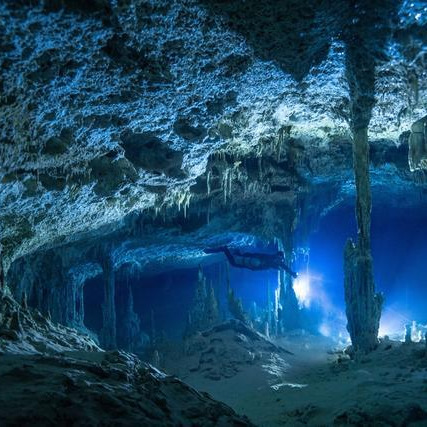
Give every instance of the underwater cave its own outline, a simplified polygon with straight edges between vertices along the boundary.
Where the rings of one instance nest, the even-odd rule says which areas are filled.
[[[0,426],[427,426],[427,2],[419,0],[0,0]]]

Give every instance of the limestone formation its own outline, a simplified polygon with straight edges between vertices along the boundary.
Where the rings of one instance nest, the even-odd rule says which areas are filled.
[[[123,276],[120,277],[121,283],[121,288],[118,289],[120,296],[117,306],[117,343],[118,347],[130,352],[141,351],[143,346],[139,315],[134,310],[134,300],[132,286],[127,272],[125,272]]]
[[[0,204],[5,273],[17,259],[41,249],[57,247],[90,237],[106,239],[110,233],[128,230],[127,217],[142,215],[144,219],[155,213],[170,219],[183,206],[190,223],[195,212],[214,219],[223,214],[227,226],[272,238],[279,236],[266,206],[285,204],[291,209],[300,210],[307,192],[315,191],[321,213],[340,198],[353,196],[348,184],[350,167],[352,88],[347,79],[359,65],[359,74],[376,85],[368,132],[372,145],[378,147],[375,180],[381,193],[403,194],[414,185],[407,171],[405,136],[412,124],[426,116],[426,81],[422,8],[418,2],[378,2],[328,2],[246,1],[244,9],[238,1],[195,0],[187,1],[146,0],[143,7],[133,0],[118,4],[112,1],[86,3],[81,1],[18,2],[7,0],[0,4],[2,97],[0,103]],[[366,68],[364,59],[374,49],[381,55],[374,68]],[[235,203],[243,220],[237,221],[224,207]],[[387,185],[390,179],[400,183],[400,187]],[[331,195],[330,201],[319,197],[328,191]],[[389,34],[388,43],[375,43]]]
[[[218,303],[212,283],[207,289],[206,286],[206,278],[201,267],[199,265],[198,276],[193,303],[190,311],[188,315],[186,330],[184,335],[187,337],[193,334],[210,328],[218,323],[220,319],[219,314]]]
[[[278,272],[278,277],[280,301],[280,307],[278,315],[278,320],[280,332],[282,334],[287,331],[291,331],[301,327],[300,316],[300,311],[297,298],[293,286],[293,280],[291,276],[281,271]]]
[[[113,349],[117,347],[116,334],[116,318],[115,295],[115,277],[111,259],[107,258],[103,260],[102,268],[103,266],[104,294],[104,301],[102,305],[103,321],[103,325],[101,333],[101,342],[103,347],[107,349]]]
[[[241,299],[235,296],[234,291],[231,287],[229,272],[229,268],[227,265],[227,274],[226,278],[227,288],[227,294],[228,310],[232,317],[237,320],[242,322],[245,324],[249,324],[249,319],[247,314],[244,310],[243,305]]]
[[[12,382],[13,394],[0,386],[0,424],[82,425],[105,424],[142,425],[248,425],[229,408],[146,366],[127,353],[102,353],[101,348],[146,351],[157,366],[165,361],[162,309],[145,306],[139,287],[149,275],[214,264],[221,261],[203,250],[211,247],[268,248],[280,241],[288,262],[330,210],[355,204],[358,239],[347,243],[344,254],[344,283],[348,328],[355,352],[371,352],[376,346],[383,297],[375,292],[370,232],[372,199],[379,211],[409,206],[423,213],[427,205],[427,83],[426,72],[427,18],[425,0],[315,0],[0,0],[0,354],[39,354],[0,366],[0,384]],[[193,305],[188,315],[187,344],[201,345],[196,370],[219,379],[234,373],[236,363],[256,364],[254,358],[281,351],[251,328],[248,313],[228,281],[210,287],[200,267]],[[280,271],[276,290],[269,289],[267,308],[253,315],[254,328],[276,338],[302,325],[292,279]],[[355,413],[335,414],[337,423],[372,421]],[[308,406],[298,416],[298,422],[309,423],[307,413],[323,411]],[[232,316],[236,320],[220,325],[219,296],[224,320]],[[151,327],[149,349],[141,327]],[[71,351],[85,354],[81,356],[50,356]],[[34,383],[49,391],[45,394],[35,394]],[[224,350],[223,334],[234,343]]]
[[[344,281],[347,321],[347,326],[355,351],[370,352],[376,347],[382,303],[382,296],[375,293],[370,236],[372,200],[371,190],[368,127],[372,119],[375,103],[376,80],[375,65],[383,59],[378,55],[392,35],[390,19],[398,12],[392,2],[384,2],[384,11],[388,11],[387,15],[381,14],[375,27],[368,31],[372,24],[366,12],[371,6],[365,1],[360,4],[355,12],[355,18],[345,34],[352,41],[347,43],[346,57],[347,67],[346,73],[350,91],[351,110],[349,118],[353,142],[353,165],[356,193],[356,200],[355,205],[357,228],[357,242],[347,241],[344,252]]]
[[[270,341],[266,337],[239,320],[231,319],[212,328],[190,338],[186,344],[186,354],[191,363],[188,372],[183,372],[184,376],[192,373],[200,375],[207,379],[218,381],[222,379],[234,377],[248,366],[252,366],[254,370],[268,363],[273,354],[279,360],[293,354]]]
[[[122,352],[104,353],[90,338],[79,333],[75,330],[54,324],[36,310],[20,307],[7,290],[0,295],[0,375],[3,386],[0,391],[0,425],[54,425],[63,424],[64,420],[74,425],[104,424],[133,425],[147,424],[156,426],[193,425],[215,426],[220,425],[252,425],[247,418],[239,416],[230,408],[205,394],[201,394],[176,378],[166,375],[149,365],[143,363],[134,355]]]
[[[427,116],[414,123],[411,128],[411,133],[409,139],[409,167],[412,172],[419,170],[427,169]]]
[[[355,245],[351,240],[347,241],[344,253],[344,280],[347,322],[347,326],[355,351],[369,352],[376,348],[383,299],[381,295],[375,293],[375,289],[370,242],[371,200],[371,194],[369,176],[369,148],[366,128],[355,131],[354,150],[354,163],[356,186],[356,216],[358,228],[358,237]]]
[[[48,426],[68,424],[73,425],[107,425],[136,426],[144,425],[157,426],[197,425],[210,426],[249,426],[253,424],[245,417],[239,416],[228,406],[215,400],[205,393],[200,393],[178,379],[164,374],[152,366],[142,363],[133,355],[122,352],[98,353],[92,355],[81,353],[77,358],[71,355],[46,357],[5,355],[1,356],[4,362],[0,367],[0,375],[3,385],[7,380],[8,388],[2,387],[0,394],[0,425],[29,425]]]
[[[65,351],[100,351],[98,345],[89,337],[80,333],[76,330],[55,324],[37,310],[20,306],[6,288],[5,292],[0,294],[0,352],[4,352],[10,354],[54,354],[61,353]]]

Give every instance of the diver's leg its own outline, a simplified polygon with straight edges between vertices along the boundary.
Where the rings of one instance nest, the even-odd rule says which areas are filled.
[[[214,248],[210,248],[204,249],[204,252],[209,254],[212,253],[216,253],[223,252],[226,256],[229,262],[232,266],[239,267],[236,262],[234,257],[230,251],[227,246],[220,246],[222,247]]]
[[[208,254],[215,253],[224,252],[224,248],[226,247],[218,247],[216,248],[206,248],[205,247],[204,252]]]

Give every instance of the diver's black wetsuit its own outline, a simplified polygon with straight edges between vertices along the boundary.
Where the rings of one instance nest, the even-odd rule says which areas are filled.
[[[232,266],[240,268],[245,268],[256,271],[268,269],[278,269],[283,270],[295,278],[297,277],[297,273],[291,270],[285,263],[283,252],[278,252],[274,254],[256,253],[242,253],[237,251],[233,254],[226,245],[218,248],[209,248],[204,250],[205,253],[216,253],[223,252]]]

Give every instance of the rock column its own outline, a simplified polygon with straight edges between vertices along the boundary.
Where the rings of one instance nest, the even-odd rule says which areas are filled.
[[[348,328],[355,351],[369,352],[376,348],[382,304],[382,296],[375,293],[373,274],[373,265],[370,242],[371,208],[371,193],[369,171],[369,155],[368,128],[375,103],[375,91],[376,67],[382,60],[389,38],[392,34],[391,23],[398,18],[398,3],[392,1],[376,2],[361,0],[357,2],[350,2],[348,12],[352,19],[344,30],[342,36],[346,44],[346,75],[349,86],[350,102],[350,119],[353,142],[353,162],[356,190],[357,242],[348,241],[344,249],[345,294]]]
[[[282,333],[300,328],[300,312],[297,299],[293,285],[293,277],[283,270],[278,270],[278,279],[280,291],[280,304],[281,308],[280,312],[279,325],[280,333]],[[279,245],[279,249],[284,251],[285,256],[285,260],[288,266],[292,268],[293,252],[293,221],[289,220],[286,227],[283,240]]]
[[[140,338],[141,334],[140,327],[140,320],[138,314],[134,310],[134,304],[132,287],[126,274],[122,313],[123,318],[120,322],[120,328],[122,344],[125,349],[129,351],[135,351],[140,343]]]
[[[104,285],[104,301],[102,307],[103,321],[103,325],[101,333],[101,341],[104,348],[109,349],[113,349],[117,347],[116,340],[116,320],[115,297],[115,278],[113,264],[110,258],[108,258],[103,260],[102,264]]]
[[[381,295],[375,293],[375,286],[373,276],[372,259],[370,245],[371,197],[369,174],[369,149],[367,133],[367,127],[354,131],[353,152],[353,157],[356,186],[356,216],[358,228],[358,235],[357,242],[347,241],[344,253],[344,269],[345,277],[344,282],[345,290],[346,312],[348,322],[347,326],[355,351],[370,352],[376,347],[381,313],[382,299]]]

